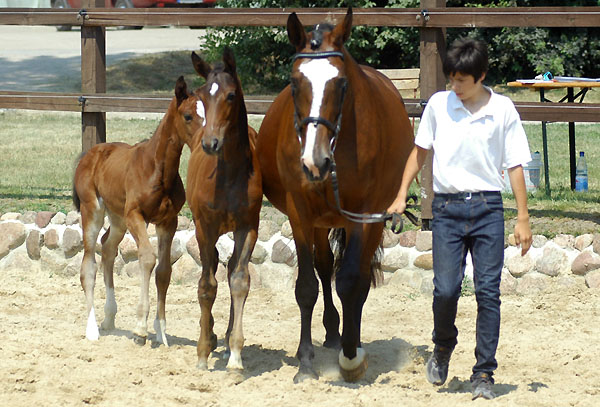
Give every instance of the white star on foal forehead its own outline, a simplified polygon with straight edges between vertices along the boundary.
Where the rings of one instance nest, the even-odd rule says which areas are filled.
[[[214,96],[217,92],[219,90],[219,86],[216,82],[214,83],[213,83],[211,87],[209,92],[211,96]]]
[[[310,114],[312,116],[319,116],[320,109],[324,94],[326,82],[339,75],[339,70],[331,64],[329,60],[324,58],[310,60],[301,64],[298,69],[309,81],[312,87],[312,96],[313,96]]]

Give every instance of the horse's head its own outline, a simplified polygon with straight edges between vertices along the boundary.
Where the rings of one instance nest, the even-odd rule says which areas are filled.
[[[204,103],[205,115],[205,120],[201,143],[204,151],[208,154],[219,154],[223,146],[226,135],[231,126],[237,125],[240,112],[244,107],[243,96],[239,79],[237,75],[235,58],[231,49],[225,47],[222,63],[218,63],[213,67],[192,51],[192,60],[195,70],[206,79],[206,84],[196,91]]]
[[[175,95],[174,102],[176,107],[177,113],[174,118],[175,133],[179,137],[179,141],[186,144],[191,147],[192,140],[195,134],[202,126],[203,116],[200,107],[203,103],[195,93],[189,93],[183,76],[180,76],[177,80],[175,87]]]
[[[344,43],[349,37],[352,25],[352,11],[350,7],[344,20],[336,26],[329,24],[318,24],[308,35],[294,12],[290,15],[287,22],[287,30],[290,41],[296,48],[291,76],[291,88],[295,108],[294,119],[296,130],[301,147],[301,165],[308,179],[312,181],[323,181],[330,172],[336,140],[341,126],[342,112],[347,85],[347,81],[344,62]]]

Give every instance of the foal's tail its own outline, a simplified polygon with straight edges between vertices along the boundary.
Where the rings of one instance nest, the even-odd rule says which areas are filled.
[[[78,212],[80,212],[80,210],[81,202],[76,190],[74,177],[73,175],[72,190],[72,200],[74,205]],[[77,158],[74,163],[73,168],[73,174],[75,174],[75,170],[76,170],[80,161],[86,153],[87,152],[82,152]]]
[[[342,228],[337,229],[333,229],[330,234],[329,238],[334,256],[334,275],[341,269],[342,261],[345,253],[346,245],[346,231]],[[383,241],[381,241],[371,260],[370,271],[371,284],[374,287],[383,283],[383,272],[381,266],[381,262],[383,258]]]

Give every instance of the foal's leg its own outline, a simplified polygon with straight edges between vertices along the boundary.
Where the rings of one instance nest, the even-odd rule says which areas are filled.
[[[103,225],[104,209],[103,205],[95,199],[92,203],[81,203],[81,218],[83,233],[83,241],[84,251],[80,274],[80,280],[86,299],[88,318],[86,328],[86,338],[89,340],[99,340],[99,332],[95,315],[94,300],[94,292],[97,267],[95,259],[95,249],[98,235]]]
[[[117,311],[117,305],[115,297],[113,273],[114,266],[114,262],[118,252],[118,246],[127,230],[122,218],[109,213],[110,227],[105,233],[102,238],[102,267],[106,292],[106,300],[104,308],[104,320],[101,325],[102,330],[115,330],[115,318]]]
[[[157,341],[168,347],[168,343],[166,333],[166,318],[165,313],[166,295],[170,282],[172,270],[171,263],[171,249],[172,243],[177,227],[177,217],[175,217],[157,226],[158,244],[158,252],[159,258],[155,273],[155,278],[157,289],[157,312],[154,324]]]
[[[333,264],[334,258],[329,242],[328,237],[329,229],[315,229],[315,266],[323,288],[323,297],[324,305],[323,324],[326,330],[326,335],[323,347],[340,349],[340,336],[339,331],[340,317],[333,302],[332,291]]]
[[[140,213],[134,210],[128,212],[126,220],[128,229],[135,240],[138,247],[138,257],[140,269],[140,276],[141,284],[140,299],[137,309],[137,324],[133,332],[135,342],[140,345],[144,345],[147,338],[147,320],[149,312],[149,282],[152,271],[156,262],[156,256],[150,243],[146,229],[146,224],[144,219]]]
[[[226,342],[228,350],[230,354],[227,366],[228,369],[243,369],[241,354],[244,342],[242,317],[244,306],[250,287],[250,277],[248,268],[248,264],[257,239],[257,228],[246,230],[237,230],[234,234],[235,246],[233,255],[228,264],[228,277],[231,299],[229,324],[226,335]]]
[[[218,252],[215,246],[217,238],[212,236],[209,238],[204,234],[209,229],[200,222],[195,220],[196,232],[196,236],[198,243],[201,257],[202,267],[201,276],[198,283],[198,299],[201,310],[200,327],[201,328],[200,335],[197,345],[197,351],[198,359],[197,368],[203,370],[208,369],[207,360],[210,353],[216,348],[217,342],[217,338],[213,331],[214,321],[212,314],[212,307],[216,298],[218,284],[215,276],[218,265]]]

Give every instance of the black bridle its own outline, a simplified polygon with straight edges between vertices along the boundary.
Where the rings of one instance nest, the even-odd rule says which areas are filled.
[[[294,125],[302,151],[303,145],[301,137],[303,127],[310,123],[321,124],[334,134],[330,140],[331,160],[331,178],[333,191],[337,210],[347,219],[353,222],[360,223],[377,223],[392,220],[392,225],[391,230],[395,233],[400,233],[403,228],[403,221],[399,214],[389,214],[385,212],[373,214],[356,213],[345,210],[341,208],[339,193],[339,189],[336,166],[334,155],[337,140],[341,127],[342,111],[341,107],[338,114],[335,125],[330,121],[320,116],[308,116],[301,120],[299,116],[296,108],[294,108]],[[344,56],[342,52],[338,51],[323,51],[311,53],[303,52],[294,55],[293,61],[301,58],[316,59],[338,57],[344,60]],[[412,213],[405,211],[405,215],[413,224],[418,225],[418,218]],[[346,83],[342,91],[342,105],[344,101],[346,92]],[[292,94],[295,90],[292,86]]]

